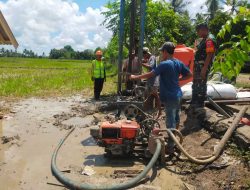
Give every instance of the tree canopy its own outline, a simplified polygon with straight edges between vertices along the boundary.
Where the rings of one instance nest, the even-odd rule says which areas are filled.
[[[176,7],[171,6],[171,4],[164,1],[160,1],[148,0],[147,3],[146,15],[145,24],[145,45],[149,47],[153,52],[157,50],[161,45],[167,37],[173,41],[185,43],[190,44],[194,39],[194,28],[188,13],[184,11],[184,7],[187,5],[181,1],[174,1],[172,2]],[[113,2],[109,2],[107,5],[108,10],[102,13],[105,17],[103,25],[113,32],[113,37],[117,39],[117,35],[119,28],[119,14],[120,4],[118,0]],[[125,29],[124,44],[127,49],[129,46],[128,42],[129,36],[129,31],[130,29],[129,24],[130,20],[129,7],[129,2],[131,1],[126,1],[125,12]],[[136,31],[137,41],[139,36],[139,12],[140,10],[138,6],[136,13],[137,17]],[[183,14],[179,14],[176,12],[181,12],[182,9]]]
[[[237,13],[240,6],[244,7],[245,6],[246,8],[247,4],[247,0],[223,0],[223,3],[230,7],[231,7],[230,12],[232,14]]]
[[[186,11],[186,6],[192,2],[188,1],[184,2],[184,0],[170,0],[171,7],[173,8],[174,12],[183,13]]]
[[[220,7],[219,6],[219,0],[206,0],[206,4],[208,8],[208,11],[210,15],[210,18],[213,19],[217,11],[218,11]]]
[[[90,60],[94,58],[94,51],[91,49],[87,49],[81,52],[82,51],[76,51],[69,45],[68,45],[61,49],[52,49],[49,54],[49,58],[54,59],[77,59]]]
[[[240,5],[244,5],[249,6],[245,0],[241,1],[242,0],[207,0],[205,5],[209,8],[207,13],[197,13],[194,19],[191,19],[185,8],[189,2],[186,3],[181,0],[170,0],[168,4],[165,0],[160,0],[156,1],[152,0],[147,0],[147,4],[145,24],[145,33],[144,46],[149,47],[152,52],[156,53],[160,45],[164,42],[166,38],[176,43],[182,43],[191,46],[197,36],[195,30],[196,23],[208,22],[210,31],[217,39],[217,41],[220,46],[214,67],[216,71],[220,71],[229,78],[237,76],[244,62],[249,59],[249,55],[247,55],[249,51],[247,44],[249,45],[249,39],[248,35],[249,27],[249,17],[247,16],[248,8],[239,8]],[[108,10],[102,13],[105,17],[103,25],[113,32],[113,36],[107,48],[106,54],[105,56],[111,59],[113,63],[118,56],[118,46],[119,14],[120,4],[119,0],[114,2],[109,2],[107,5]],[[124,39],[125,55],[129,46],[128,42],[130,29],[129,25],[130,21],[129,6],[130,1],[126,1],[125,12],[125,35]],[[136,30],[136,35],[139,36],[139,7],[137,7],[136,17],[137,21]],[[221,10],[222,4],[231,6],[231,10]],[[232,18],[232,14],[237,15]]]
[[[250,61],[250,10],[244,7],[241,7],[238,14],[230,19],[226,23],[219,32],[217,36],[221,40],[222,44],[220,46],[219,51],[217,55],[214,63],[214,67],[215,71],[220,71],[225,76],[231,79],[237,76],[244,65],[246,61]]]
[[[214,36],[218,36],[217,35],[221,29],[222,27],[227,21],[228,20],[231,18],[226,12],[218,11],[215,16],[211,21],[210,19],[209,25],[210,31]]]

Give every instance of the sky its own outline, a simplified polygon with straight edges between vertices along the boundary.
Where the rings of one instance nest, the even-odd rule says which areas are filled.
[[[106,47],[112,35],[113,34],[100,24],[104,21],[104,16],[100,13],[106,9],[104,6],[109,0],[0,0],[0,9],[2,12],[19,44],[18,51],[22,51],[24,48],[31,49],[40,55],[44,52],[48,55],[52,48],[62,48],[66,45],[71,45],[74,50],[82,51],[86,49],[94,49],[97,47]],[[205,0],[196,0],[191,3],[187,8],[192,16],[201,11],[200,7],[204,4]]]
[[[94,49],[99,46],[104,47],[106,46],[111,37],[112,33],[100,24],[104,21],[104,16],[100,14],[105,8],[103,7],[108,0],[31,0],[0,0],[0,9],[2,12],[19,44],[18,51],[22,51],[24,48],[32,50],[40,55],[44,52],[48,55],[48,54],[52,48],[62,48],[66,45],[71,45],[76,50],[82,51],[86,49]]]

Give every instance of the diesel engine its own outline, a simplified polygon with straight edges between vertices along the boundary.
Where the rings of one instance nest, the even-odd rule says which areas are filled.
[[[126,155],[132,153],[135,145],[136,138],[139,134],[140,126],[136,121],[125,120],[121,120],[114,123],[106,122],[101,123],[101,124],[98,129],[91,129],[91,136],[96,140],[98,145],[104,147],[105,147],[105,151],[109,154],[116,155]]]

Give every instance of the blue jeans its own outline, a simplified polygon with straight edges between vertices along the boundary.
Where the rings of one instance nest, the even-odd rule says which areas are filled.
[[[166,128],[171,129],[175,129],[177,124],[180,122],[180,118],[179,114],[180,110],[180,106],[181,98],[178,98],[174,100],[168,100],[164,102],[166,115]],[[173,140],[169,138],[167,146],[168,149],[173,149],[174,145],[174,144]]]

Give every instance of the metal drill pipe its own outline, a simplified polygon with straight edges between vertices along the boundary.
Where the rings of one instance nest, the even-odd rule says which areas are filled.
[[[122,66],[123,52],[123,48],[124,32],[124,20],[125,4],[125,0],[121,0],[120,3],[120,12],[119,29],[119,48],[118,65],[118,73],[121,73],[122,71]],[[119,94],[122,90],[122,85],[121,83],[122,79],[120,74],[118,74],[118,78],[117,93]]]
[[[128,68],[128,72],[131,73],[132,69],[132,53],[135,48],[135,25],[136,9],[136,0],[131,0],[130,7],[130,35],[129,53],[129,59]]]
[[[140,9],[140,35],[139,42],[138,59],[140,67],[140,75],[142,72],[142,66],[141,62],[142,64],[143,50],[144,34],[145,28],[145,24],[146,8],[146,0],[141,0]]]

